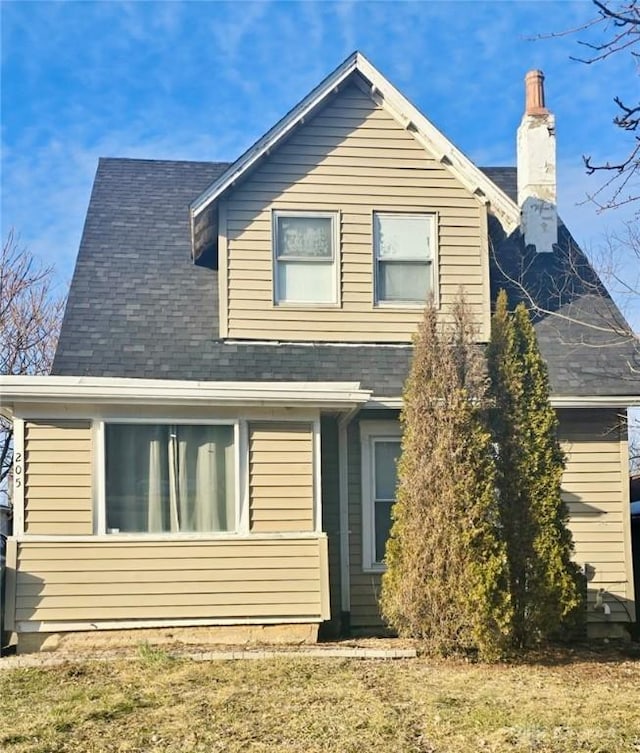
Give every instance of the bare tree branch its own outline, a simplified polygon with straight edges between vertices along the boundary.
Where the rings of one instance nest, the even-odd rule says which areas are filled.
[[[639,60],[637,49],[640,45],[640,0],[591,0],[597,10],[597,17],[579,29],[569,31],[564,34],[582,33],[587,29],[599,27],[604,38],[599,42],[578,40],[578,44],[592,52],[592,56],[570,58],[588,65],[603,61],[615,54],[628,51],[634,60],[637,71],[640,71]],[[639,202],[640,192],[638,181],[640,174],[640,137],[634,136],[631,144],[626,150],[626,156],[616,160],[599,163],[590,155],[582,155],[587,174],[610,173],[606,181],[595,191],[587,196],[597,206],[599,211]],[[633,133],[638,130],[640,123],[640,103],[629,104],[616,95],[613,100],[619,111],[613,118],[613,124],[623,132]]]
[[[507,289],[512,305],[521,300],[527,306],[534,321],[538,322],[551,339],[566,349],[566,357],[578,360],[584,370],[588,352],[600,351],[601,356],[593,356],[602,364],[607,364],[609,357],[625,365],[619,372],[620,378],[628,381],[632,390],[637,387],[640,376],[640,332],[631,330],[624,316],[625,310],[636,323],[640,314],[640,228],[636,222],[629,222],[617,233],[607,235],[600,247],[590,250],[590,262],[565,229],[561,228],[561,241],[554,254],[539,254],[520,249],[508,240],[490,248],[493,284]],[[640,411],[629,410],[621,418],[628,431],[631,468],[640,471]],[[617,305],[613,303],[610,293],[615,295]]]
[[[10,231],[0,254],[0,375],[48,374],[51,367],[61,323],[66,296],[57,289],[54,267],[43,265],[27,250],[19,245],[14,232]],[[8,492],[8,478],[11,471],[13,459],[12,443],[13,433],[11,422],[0,416],[0,494],[6,496]]]

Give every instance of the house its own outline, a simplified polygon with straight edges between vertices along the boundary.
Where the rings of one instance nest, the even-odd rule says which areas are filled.
[[[394,489],[402,387],[411,357],[411,340],[427,295],[432,295],[444,316],[462,287],[475,316],[479,344],[489,338],[491,299],[506,284],[513,301],[524,296],[533,308],[540,346],[548,364],[561,441],[568,457],[563,486],[580,565],[589,576],[590,632],[615,636],[634,615],[626,435],[620,414],[640,400],[635,344],[621,315],[556,213],[554,116],[545,108],[541,73],[528,74],[525,115],[518,133],[518,168],[476,168],[359,53],[354,53],[238,160],[232,164],[105,159],[98,166],[52,376],[1,378],[2,410],[15,419],[14,530],[7,549],[8,579],[5,629],[16,632],[18,651],[36,650],[69,633],[140,629],[220,639],[225,630],[236,640],[316,640],[318,630],[364,632],[382,629],[377,600]],[[610,611],[594,609],[598,592]]]

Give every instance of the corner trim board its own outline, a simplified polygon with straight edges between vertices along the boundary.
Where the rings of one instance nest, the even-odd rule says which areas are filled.
[[[218,286],[219,304],[218,308],[219,314],[219,338],[226,338],[228,334],[228,248],[227,205],[227,201],[220,201],[218,207]]]
[[[21,418],[14,418],[13,423],[14,472],[13,477],[13,527],[14,535],[18,536],[24,534],[25,526],[25,495],[24,493],[26,481],[25,435],[25,421]]]
[[[6,571],[5,590],[4,613],[0,622],[0,629],[2,626],[2,620],[4,620],[4,629],[10,632],[15,630],[15,620],[17,585],[17,542],[15,538],[11,537],[7,539],[6,552]]]

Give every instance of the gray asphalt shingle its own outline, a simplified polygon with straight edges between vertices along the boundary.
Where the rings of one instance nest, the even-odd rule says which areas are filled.
[[[53,374],[208,380],[253,380],[357,381],[381,396],[399,396],[410,361],[411,347],[405,344],[394,346],[224,342],[219,339],[217,271],[192,263],[188,205],[226,169],[227,163],[102,159],[99,163],[54,364]],[[613,336],[609,330],[606,345],[600,328],[577,325],[573,319],[602,321],[603,317],[619,319],[619,313],[600,286],[579,290],[574,281],[571,297],[556,296],[554,314],[537,319],[536,326],[541,348],[547,361],[555,394],[627,394],[640,392],[637,375],[633,381],[628,364],[635,355],[627,334]],[[527,255],[518,236],[504,239],[494,222],[492,230],[496,259],[507,259],[509,268]],[[487,174],[510,195],[516,189],[514,168],[486,168]],[[534,262],[536,273],[526,280],[538,287],[549,273],[548,260]],[[494,262],[492,270],[492,285],[495,290],[502,280]],[[511,298],[518,298],[517,286],[511,286]]]

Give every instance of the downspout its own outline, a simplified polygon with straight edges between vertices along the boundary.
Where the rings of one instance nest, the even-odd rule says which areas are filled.
[[[350,424],[360,410],[358,405],[338,419],[339,476],[339,501],[340,523],[340,574],[341,596],[341,627],[343,632],[350,632],[350,578],[349,523],[348,472],[348,428]]]

